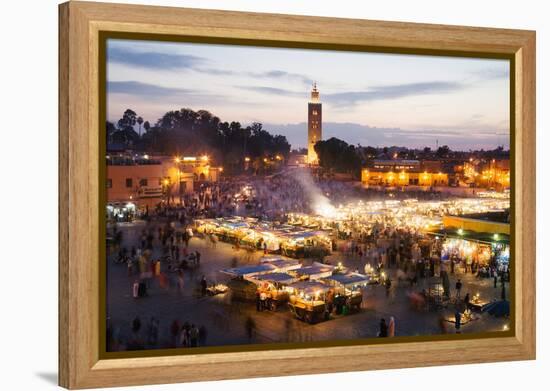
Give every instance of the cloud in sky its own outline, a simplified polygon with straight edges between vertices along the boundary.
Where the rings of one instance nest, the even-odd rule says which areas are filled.
[[[423,56],[241,46],[122,40],[109,40],[107,48],[108,102],[108,119],[115,120],[125,108],[130,107],[150,121],[154,121],[168,111],[183,107],[208,110],[226,121],[238,121],[246,125],[254,121],[277,125],[270,128],[277,134],[277,126],[284,128],[288,124],[300,124],[307,119],[307,107],[312,81],[317,81],[321,94],[324,121],[332,126],[324,128],[329,136],[334,130],[341,139],[364,143],[372,137],[389,142],[393,136],[414,144],[413,134],[422,144],[431,137],[445,138],[474,146],[480,140],[494,140],[498,132],[502,144],[508,143],[509,125],[509,61],[502,60],[433,56]],[[293,144],[303,142],[302,137],[295,138],[290,130],[288,136]],[[407,129],[402,136],[396,129]],[[355,125],[351,127],[338,125],[346,123]],[[415,129],[423,130],[416,133],[409,132]],[[378,132],[371,129],[386,129]]]
[[[374,87],[363,91],[347,91],[336,93],[323,94],[323,101],[336,106],[353,106],[359,103],[380,100],[394,99],[411,96],[441,93],[451,93],[468,87],[466,84],[455,82],[432,81],[434,82],[426,82],[397,85],[391,85]],[[265,86],[236,86],[239,88],[270,95],[286,96],[291,97],[303,97],[304,93],[287,89]]]
[[[478,77],[479,79],[490,80],[508,79],[509,75],[509,70],[501,67],[497,68],[493,67],[491,68],[483,68],[472,72],[472,75]]]
[[[169,70],[173,71],[182,70],[193,70],[197,72],[213,75],[224,76],[246,76],[261,79],[284,79],[296,81],[306,85],[311,85],[314,81],[306,75],[298,73],[294,73],[276,69],[263,72],[241,71],[236,71],[228,69],[214,68],[208,66],[209,60],[203,57],[188,54],[178,53],[168,53],[157,51],[137,51],[123,47],[115,46],[108,50],[107,61],[128,66],[154,70]]]
[[[297,73],[288,72],[280,70],[272,70],[267,72],[259,73],[250,73],[249,72],[250,76],[262,78],[268,77],[266,78],[283,79],[294,80],[298,81],[303,84],[308,85],[312,85],[313,81],[311,78],[306,75]]]
[[[153,51],[145,52],[140,52],[121,47],[116,46],[108,49],[107,60],[109,62],[121,64],[129,66],[154,70],[180,70],[194,68],[206,61],[202,58],[194,55],[175,53],[166,53]]]
[[[467,88],[464,84],[456,82],[446,81],[430,81],[426,82],[412,83],[396,85],[389,85],[374,87],[365,91],[354,91],[337,93],[325,95],[325,100],[330,103],[336,106],[356,105],[357,103],[381,100],[394,99],[412,96],[432,94],[451,93]]]
[[[179,96],[196,92],[188,89],[165,87],[162,86],[134,81],[109,81],[107,85],[107,92],[117,94],[127,94],[158,98]]]
[[[248,86],[245,85],[241,86],[234,86],[237,88],[269,95],[281,96],[296,97],[304,97],[304,93],[299,91],[294,91],[286,89],[274,87],[264,86]]]
[[[506,137],[507,133],[506,129],[478,128],[476,132],[470,132],[468,126],[458,126],[454,129],[442,129],[435,126],[427,126],[421,129],[409,129],[376,127],[352,123],[340,123],[328,122],[323,124],[323,138],[328,139],[332,137],[343,139],[347,142],[354,145],[360,144],[364,146],[404,146],[420,148],[428,147],[435,148],[436,139],[440,145],[447,145],[455,149],[493,149],[498,145],[503,145],[507,148],[510,146]],[[264,124],[264,128],[272,132],[286,136],[293,148],[305,147],[307,143],[306,137],[307,133],[307,122],[292,124]],[[468,137],[463,136],[468,133]]]

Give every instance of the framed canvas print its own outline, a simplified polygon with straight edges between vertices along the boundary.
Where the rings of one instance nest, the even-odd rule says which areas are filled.
[[[84,388],[530,359],[535,359],[535,32],[528,31],[80,2],[60,4],[60,262],[60,386]]]

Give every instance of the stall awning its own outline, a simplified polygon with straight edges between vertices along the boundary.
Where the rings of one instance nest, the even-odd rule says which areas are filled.
[[[345,287],[349,287],[363,284],[367,284],[370,278],[365,275],[357,273],[351,273],[347,274],[337,274],[326,278],[326,280],[334,282]]]
[[[297,269],[301,267],[302,266],[300,262],[294,261],[290,261],[278,260],[280,261],[275,261],[268,263],[274,266],[280,271],[288,271]]]
[[[293,270],[298,276],[308,277],[310,280],[323,278],[331,276],[336,266],[322,264],[317,262],[316,262],[310,266],[302,267],[298,269]]]
[[[261,282],[268,282],[284,284],[291,284],[297,280],[297,278],[290,275],[286,273],[280,273],[276,272],[274,273],[270,273],[254,276],[250,279]]]
[[[299,291],[303,292],[308,295],[313,295],[320,292],[325,292],[331,289],[331,287],[323,283],[314,281],[299,281],[301,282],[296,282],[289,285],[289,287]]]
[[[275,266],[269,263],[262,263],[264,264],[250,266],[246,266],[234,268],[224,269],[220,272],[227,274],[237,277],[253,276],[255,275],[268,273],[277,271],[277,269]]]

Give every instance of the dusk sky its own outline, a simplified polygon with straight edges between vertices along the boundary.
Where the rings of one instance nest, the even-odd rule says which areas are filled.
[[[153,125],[165,112],[186,107],[195,110],[206,109],[227,122],[238,121],[245,125],[260,121],[270,133],[286,135],[293,148],[305,147],[307,134],[307,104],[313,80],[317,82],[323,105],[323,138],[337,137],[353,144],[380,146],[435,147],[437,141],[457,150],[493,149],[500,145],[509,148],[509,61],[500,60],[342,52],[317,50],[266,48],[239,46],[115,40],[109,40],[107,51],[107,119],[116,123],[126,108],[131,108]]]

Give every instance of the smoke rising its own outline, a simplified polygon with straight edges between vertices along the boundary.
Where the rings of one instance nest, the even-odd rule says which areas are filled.
[[[310,170],[298,168],[292,172],[292,176],[296,179],[310,199],[311,206],[314,213],[326,217],[331,217],[336,215],[336,208],[331,203],[329,199],[324,195],[319,187],[315,183],[309,171]]]

